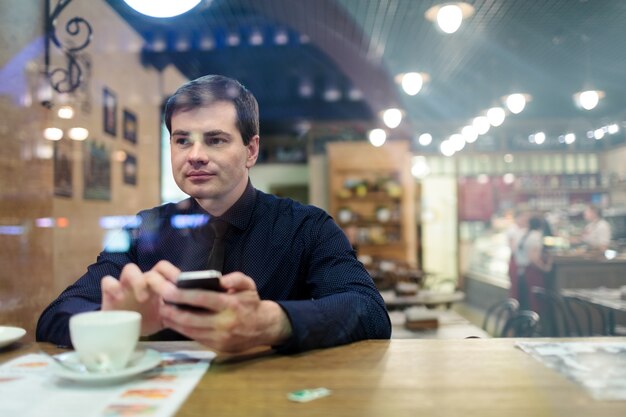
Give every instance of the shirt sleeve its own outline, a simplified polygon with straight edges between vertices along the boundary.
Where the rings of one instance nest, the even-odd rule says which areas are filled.
[[[353,250],[343,232],[330,217],[326,216],[322,222],[315,239],[311,241],[311,259],[308,278],[308,282],[312,290],[310,300],[290,300],[278,302],[289,318],[292,326],[292,337],[284,345],[276,347],[279,352],[288,353],[339,345],[366,339],[389,339],[391,335],[391,326],[388,314],[383,300],[373,281],[361,263],[357,260]]]
[[[87,272],[77,281],[61,293],[42,313],[37,323],[36,336],[37,341],[42,341],[71,347],[71,341],[69,331],[69,319],[72,315],[82,312],[99,310],[101,306],[101,295],[100,280],[107,275],[118,277],[124,265],[133,261],[128,253],[112,253],[102,252],[95,263],[89,266]]]

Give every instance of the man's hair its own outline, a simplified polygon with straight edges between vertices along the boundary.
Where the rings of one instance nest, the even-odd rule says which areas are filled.
[[[217,102],[229,102],[233,104],[236,110],[237,117],[236,124],[246,146],[252,137],[259,134],[259,113],[257,101],[251,92],[236,80],[221,75],[207,75],[188,82],[180,87],[166,102],[164,116],[167,129],[171,133],[171,120],[174,113],[178,111],[187,111],[207,106]]]

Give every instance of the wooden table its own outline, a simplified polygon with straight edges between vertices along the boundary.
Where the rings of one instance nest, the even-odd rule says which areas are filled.
[[[438,318],[438,327],[434,329],[415,330],[411,330],[405,327],[406,317],[405,311],[395,310],[389,312],[390,319],[392,324],[392,339],[409,339],[413,338],[420,339],[463,339],[469,337],[491,338],[491,336],[485,331],[460,315],[455,310],[427,310]]]
[[[309,352],[291,356],[283,356],[264,351],[249,355],[219,356],[177,413],[177,417],[266,416],[373,416],[498,416],[558,416],[577,417],[626,415],[626,401],[595,401],[583,388],[514,347],[515,339],[467,339],[463,340],[412,340],[366,341],[340,347]],[[293,403],[286,398],[288,392],[310,387],[325,387],[332,390],[332,395],[307,403]],[[42,348],[51,351],[57,350],[47,345],[30,344],[13,346],[0,351],[0,361]],[[159,350],[200,349],[194,342],[147,342],[148,346]],[[609,338],[608,341],[626,343],[626,338]]]
[[[465,294],[461,291],[457,291],[449,293],[424,290],[419,291],[416,295],[404,296],[397,296],[393,290],[380,291],[388,309],[395,309],[413,306],[421,306],[434,307],[444,305],[449,308],[452,303],[461,301],[465,298]]]

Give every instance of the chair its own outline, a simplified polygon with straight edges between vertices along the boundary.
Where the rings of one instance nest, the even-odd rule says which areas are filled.
[[[501,335],[504,325],[508,320],[516,315],[519,309],[519,302],[513,298],[508,298],[492,305],[486,312],[482,326],[482,329],[494,336],[498,337]]]
[[[551,337],[567,337],[572,336],[569,315],[562,298],[558,293],[541,287],[533,286],[531,289],[531,296],[535,297],[541,319],[539,326],[539,331],[542,336]]]
[[[508,319],[505,324],[500,335],[502,337],[533,337],[538,335],[537,332],[540,319],[539,315],[536,312],[528,310],[518,311],[516,315]]]
[[[575,331],[575,335],[582,336],[610,335],[610,331],[604,309],[583,299],[573,296],[563,296],[562,298],[569,315],[572,327],[572,331]]]

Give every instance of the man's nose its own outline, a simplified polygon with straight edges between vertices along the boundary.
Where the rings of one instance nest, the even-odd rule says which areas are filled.
[[[204,162],[204,163],[208,162],[208,155],[201,141],[194,141],[192,146],[188,154],[188,160],[191,162]]]

